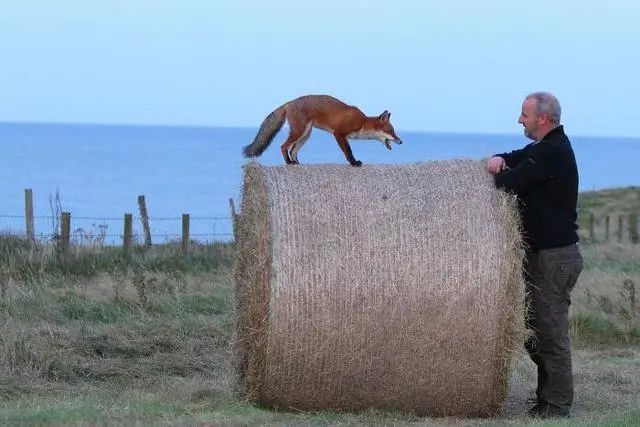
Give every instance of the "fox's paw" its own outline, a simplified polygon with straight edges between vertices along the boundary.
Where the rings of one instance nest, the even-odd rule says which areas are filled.
[[[362,161],[357,160],[350,164],[355,167],[359,167],[363,165]]]

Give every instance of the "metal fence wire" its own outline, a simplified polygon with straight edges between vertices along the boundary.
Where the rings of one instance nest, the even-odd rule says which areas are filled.
[[[124,217],[71,215],[70,239],[77,244],[121,244],[124,238]],[[189,239],[203,243],[233,240],[233,224],[232,217],[222,216],[189,216]],[[183,237],[183,217],[151,217],[147,218],[150,225],[150,230],[153,240],[157,242],[178,240]],[[34,238],[39,241],[49,241],[55,239],[60,233],[61,216],[47,215],[33,215],[34,226]],[[27,238],[26,216],[17,214],[0,214],[0,232]],[[143,239],[142,216],[132,216],[133,224],[131,233],[133,242],[142,243]]]

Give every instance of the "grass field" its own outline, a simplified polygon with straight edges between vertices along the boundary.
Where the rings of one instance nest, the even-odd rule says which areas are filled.
[[[233,290],[232,269],[234,249],[232,244],[196,245],[190,257],[181,256],[179,245],[166,245],[135,253],[126,261],[119,248],[80,249],[69,265],[62,265],[52,247],[30,254],[25,242],[7,235],[0,237],[0,425],[333,425],[337,424],[432,425],[640,425],[640,324],[636,292],[640,290],[640,245],[609,243],[584,245],[585,268],[574,291],[571,310],[576,394],[573,420],[561,422],[535,422],[524,415],[535,384],[535,369],[523,354],[516,358],[503,414],[489,420],[427,419],[408,414],[382,411],[298,413],[276,412],[247,403],[234,396],[230,344],[233,331]],[[598,202],[599,192],[581,195],[581,217],[597,208],[608,214],[625,211],[639,191],[633,188],[601,192],[607,203]]]

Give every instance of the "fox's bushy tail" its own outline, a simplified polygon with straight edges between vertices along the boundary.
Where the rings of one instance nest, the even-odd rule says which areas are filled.
[[[254,140],[251,144],[244,147],[243,152],[245,157],[256,157],[261,155],[266,149],[272,141],[283,125],[286,117],[286,111],[284,105],[271,113],[264,119]]]

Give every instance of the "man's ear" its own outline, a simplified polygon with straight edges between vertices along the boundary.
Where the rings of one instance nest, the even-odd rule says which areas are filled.
[[[541,123],[546,123],[550,121],[550,117],[549,114],[545,113],[541,113],[539,116]]]

